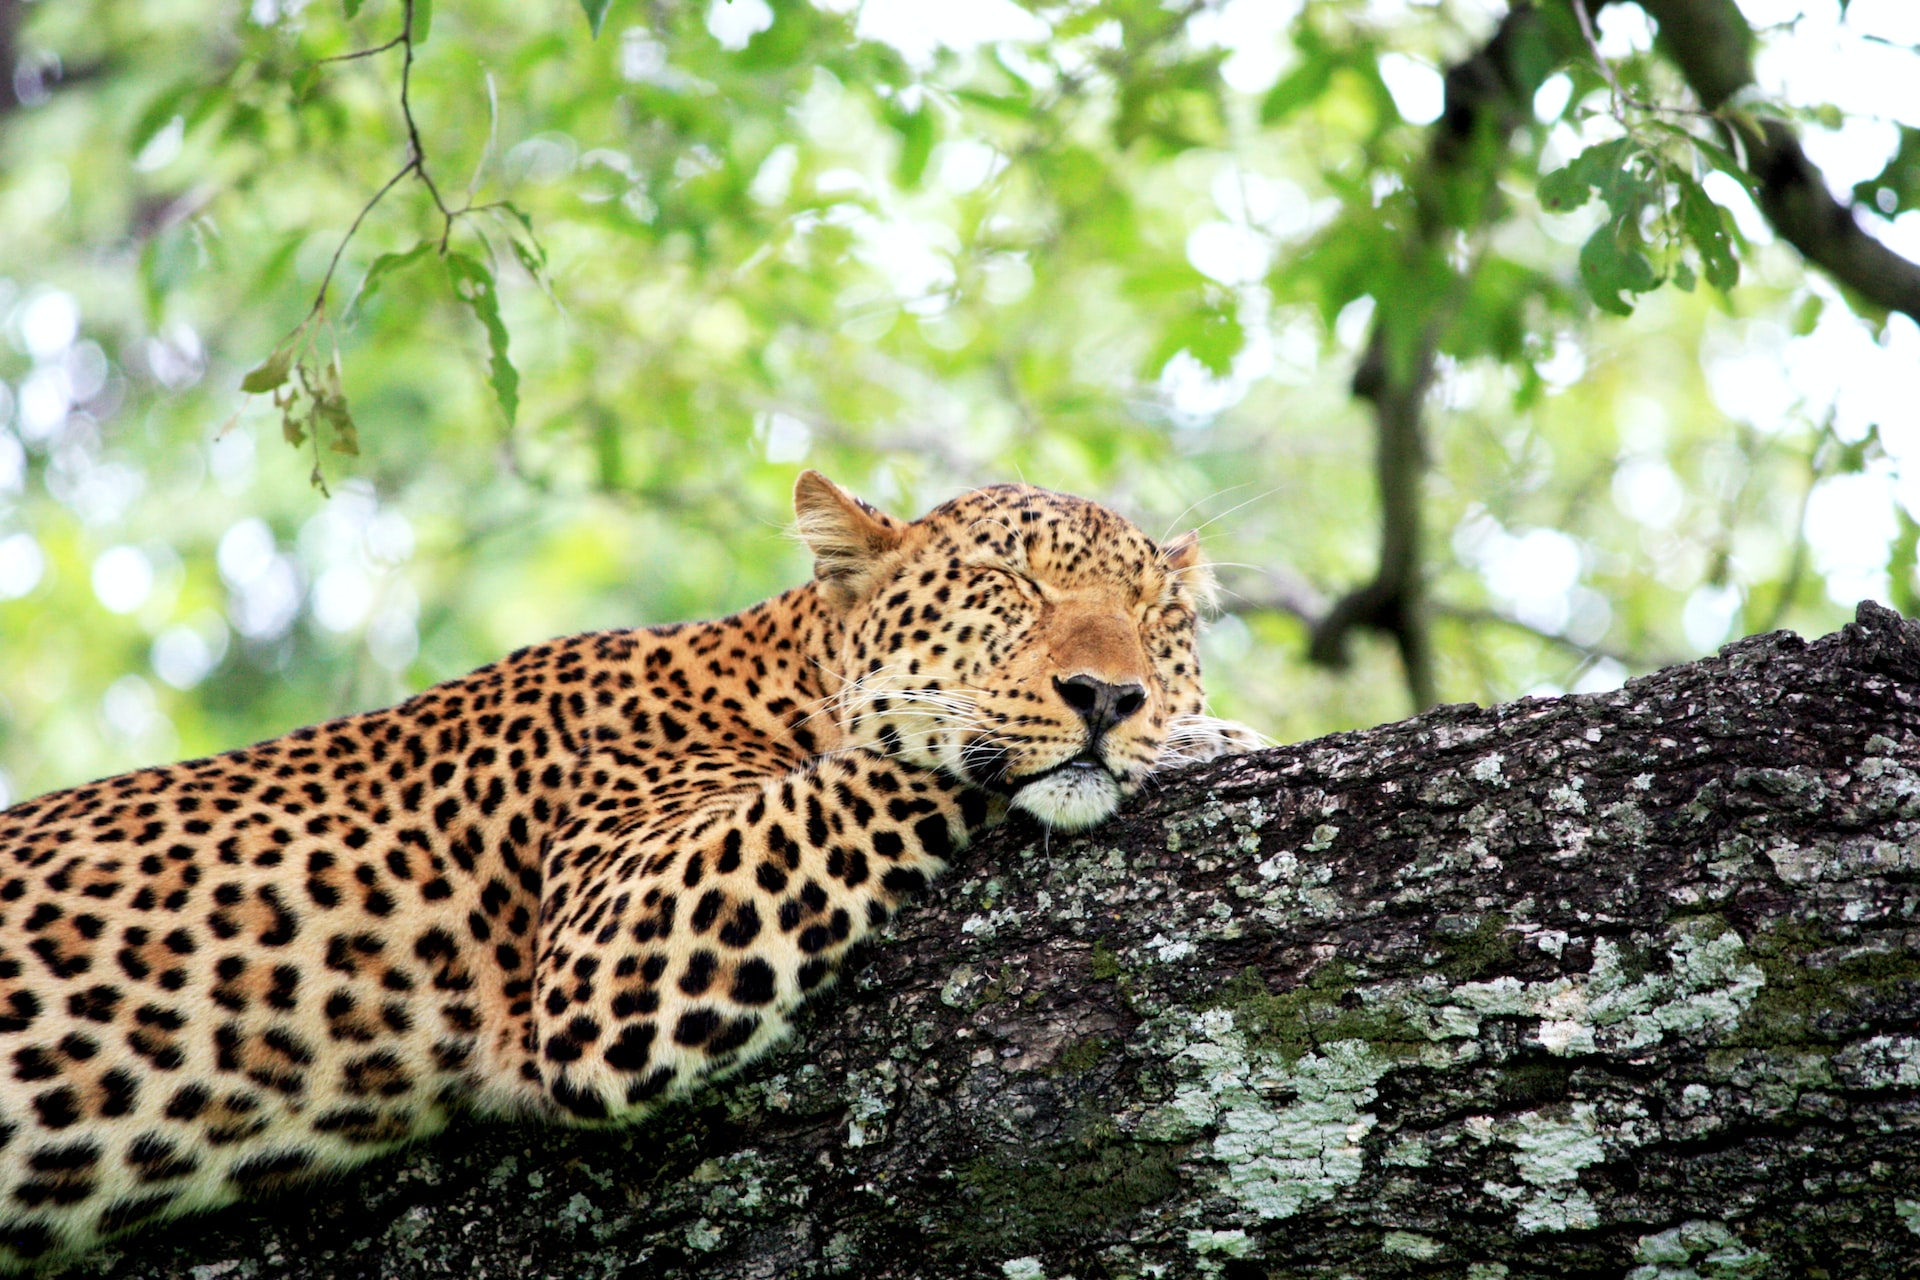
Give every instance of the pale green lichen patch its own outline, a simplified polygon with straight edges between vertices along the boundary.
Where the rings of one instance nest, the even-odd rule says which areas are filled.
[[[1163,821],[1165,850],[1176,853],[1191,849],[1201,853],[1251,855],[1259,853],[1262,842],[1261,832],[1273,816],[1257,797],[1232,803],[1213,802]]]
[[[1164,964],[1175,964],[1190,958],[1195,952],[1194,944],[1185,937],[1168,938],[1165,934],[1156,933],[1146,944],[1144,952]]]
[[[1518,1199],[1516,1225],[1522,1233],[1556,1232],[1597,1226],[1599,1214],[1588,1193],[1578,1185],[1579,1171],[1606,1158],[1593,1104],[1579,1103],[1560,1114],[1528,1111],[1494,1126],[1494,1133],[1515,1148],[1515,1171],[1526,1186]]]
[[[1920,1086],[1920,1039],[1903,1036],[1876,1036],[1844,1049],[1834,1056],[1833,1067],[1842,1080],[1858,1088],[1909,1088]]]
[[[1237,875],[1230,880],[1237,897],[1255,901],[1266,907],[1282,910],[1303,909],[1311,915],[1328,919],[1348,909],[1340,894],[1328,888],[1334,876],[1333,866],[1323,859],[1313,856],[1331,845],[1338,835],[1338,828],[1323,824],[1316,828],[1312,839],[1297,852],[1289,849],[1278,849],[1253,866],[1256,881]]]
[[[1588,805],[1582,793],[1585,786],[1585,778],[1573,777],[1567,783],[1554,786],[1548,791],[1546,807],[1552,810],[1578,815],[1587,813]]]
[[[1022,922],[1022,916],[1016,911],[1006,908],[997,908],[987,912],[970,915],[961,925],[961,933],[972,941],[984,943],[990,941],[1004,928],[1018,928]]]
[[[1766,982],[1765,972],[1751,960],[1739,935],[1716,920],[1694,920],[1675,926],[1665,968],[1646,969],[1610,938],[1595,939],[1591,971],[1540,982],[1527,982],[1508,976],[1424,992],[1434,1016],[1429,1033],[1435,1036],[1477,1035],[1481,1017],[1524,1017],[1540,1019],[1533,1040],[1554,1054],[1573,1055],[1606,1050],[1628,1050],[1656,1044],[1669,1035],[1728,1029],[1735,1026]]]
[[[1209,842],[1213,833],[1224,824],[1230,824],[1235,814],[1234,807],[1215,801],[1202,804],[1193,809],[1166,820],[1163,825],[1165,848],[1170,852],[1179,852],[1190,844],[1203,845]],[[1242,814],[1241,826],[1247,825]]]
[[[1418,800],[1422,805],[1444,810],[1460,807],[1468,803],[1472,796],[1472,790],[1462,781],[1457,773],[1450,771],[1442,771],[1424,779],[1417,792]]]
[[[1895,1214],[1912,1234],[1920,1237],[1920,1201],[1908,1199],[1896,1199],[1894,1203]]]
[[[697,1252],[711,1252],[720,1248],[727,1242],[728,1236],[726,1229],[703,1217],[699,1219],[685,1229],[684,1238],[688,1247]]]
[[[1231,1257],[1247,1257],[1251,1252],[1254,1244],[1244,1229],[1221,1230],[1209,1229],[1192,1229],[1187,1232],[1187,1245],[1195,1254]]]
[[[885,1137],[887,1118],[893,1106],[892,1099],[900,1084],[898,1068],[892,1061],[883,1061],[870,1071],[848,1073],[844,1095],[850,1100],[848,1104],[846,1145],[851,1148],[860,1148]]]
[[[940,994],[941,1002],[951,1008],[965,1008],[971,1004],[971,995],[980,977],[971,965],[961,964],[954,968]]]
[[[1603,939],[1595,942],[1593,976],[1588,992],[1590,1016],[1612,1049],[1648,1047],[1672,1033],[1690,1034],[1734,1026],[1765,982],[1763,971],[1749,958],[1740,935],[1717,920],[1699,920],[1678,926],[1668,954],[1669,969],[1629,980],[1619,963],[1619,952]]]
[[[1905,873],[1920,870],[1920,849],[1912,839],[1900,840],[1858,838],[1818,842],[1806,846],[1784,843],[1765,849],[1765,855],[1783,880],[1795,885],[1843,881]]]
[[[1858,826],[1898,819],[1920,819],[1920,775],[1907,763],[1888,755],[1875,753],[1863,757],[1852,769],[1857,792],[1847,803],[1839,807],[1837,815],[1846,826]],[[1867,743],[1869,752],[1900,751],[1900,747],[1877,735]]]
[[[1394,1230],[1386,1233],[1382,1240],[1381,1247],[1383,1252],[1405,1256],[1424,1261],[1438,1256],[1442,1251],[1442,1245],[1431,1237],[1406,1231]]]
[[[1768,1252],[1747,1248],[1724,1222],[1690,1220],[1668,1230],[1643,1236],[1638,1241],[1634,1258],[1639,1265],[1627,1273],[1627,1280],[1735,1280],[1761,1272],[1770,1258]]]
[[[1361,1177],[1364,1166],[1361,1142],[1378,1121],[1369,1109],[1378,1080],[1403,1059],[1377,1050],[1364,1040],[1337,1040],[1295,1056],[1243,1033],[1230,1009],[1212,1009],[1191,1018],[1186,1028],[1167,1037],[1182,1077],[1173,1099],[1143,1120],[1142,1134],[1179,1138],[1212,1131],[1212,1144],[1199,1150],[1219,1166],[1215,1185],[1256,1220],[1281,1220],[1332,1197]]]

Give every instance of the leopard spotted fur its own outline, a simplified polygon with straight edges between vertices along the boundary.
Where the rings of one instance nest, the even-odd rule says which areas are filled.
[[[800,533],[816,555],[812,582],[718,622],[584,635],[537,645],[384,710],[349,717],[218,756],[126,774],[0,810],[0,1264],[37,1266],[135,1226],[355,1163],[440,1127],[456,1108],[541,1114],[571,1124],[629,1121],[700,1080],[745,1064],[784,1035],[792,1010],[971,837],[1014,806],[1063,831],[1101,822],[1161,764],[1252,747],[1252,732],[1204,716],[1194,633],[1204,573],[1192,536],[1161,546],[1100,505],[1023,485],[979,489],[910,524],[882,514],[809,471],[795,490]]]

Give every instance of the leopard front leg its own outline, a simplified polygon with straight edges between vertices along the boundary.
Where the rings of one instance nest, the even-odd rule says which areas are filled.
[[[633,1118],[672,1094],[750,1061],[787,1034],[792,1011],[830,976],[848,949],[883,925],[895,908],[945,867],[945,857],[994,816],[1000,802],[947,777],[899,764],[865,750],[818,760],[782,778],[744,788],[666,830],[620,835],[581,831],[558,843],[548,858],[526,1073],[565,1119],[586,1123]]]

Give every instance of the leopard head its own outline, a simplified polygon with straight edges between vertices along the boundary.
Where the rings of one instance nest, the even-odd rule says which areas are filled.
[[[1194,533],[1160,545],[1119,515],[1093,502],[1025,485],[997,485],[964,494],[911,523],[885,515],[810,470],[795,488],[799,533],[815,554],[816,590],[842,624],[833,708],[844,745],[863,747],[994,790],[1050,827],[1073,832],[1101,822],[1145,782],[1184,718],[1200,716],[1203,700],[1196,644],[1198,610],[1210,583]]]

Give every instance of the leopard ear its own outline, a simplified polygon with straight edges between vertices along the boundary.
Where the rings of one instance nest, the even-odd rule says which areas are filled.
[[[1191,530],[1161,546],[1159,559],[1176,588],[1185,592],[1192,601],[1204,607],[1213,603],[1214,582],[1212,573],[1201,551],[1198,531]]]
[[[796,533],[815,554],[814,575],[831,601],[844,605],[860,598],[873,588],[879,562],[900,544],[907,525],[881,512],[835,484],[811,468],[799,475],[795,490]]]

